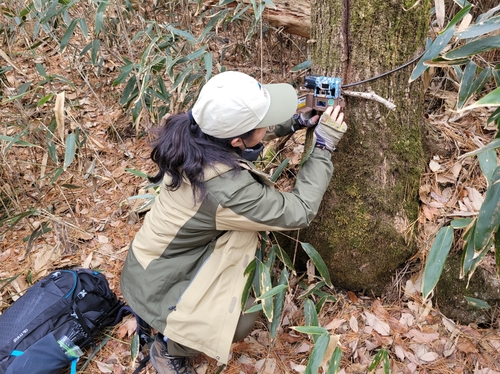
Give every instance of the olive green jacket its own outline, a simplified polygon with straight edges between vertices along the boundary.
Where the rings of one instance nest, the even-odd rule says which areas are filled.
[[[151,209],[147,214],[143,225],[133,240],[121,275],[121,287],[124,298],[135,312],[154,328],[176,342],[204,353],[227,364],[231,344],[241,311],[241,298],[246,279],[244,270],[254,257],[260,231],[290,230],[307,227],[317,213],[320,203],[329,183],[333,170],[330,152],[315,148],[298,173],[295,185],[291,192],[279,192],[267,181],[263,181],[259,172],[246,165],[241,171],[231,170],[225,165],[205,169],[206,196],[201,203],[194,203],[191,186],[187,178],[175,192],[167,189],[164,183]]]

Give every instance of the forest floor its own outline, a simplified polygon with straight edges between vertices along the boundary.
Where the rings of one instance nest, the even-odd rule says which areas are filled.
[[[56,268],[79,266],[103,270],[113,290],[120,296],[119,279],[130,241],[141,226],[143,215],[133,212],[137,200],[126,200],[147,184],[145,180],[127,171],[131,169],[151,174],[155,170],[150,158],[149,138],[132,126],[129,115],[124,113],[119,104],[122,86],[112,87],[111,82],[120,73],[111,62],[100,77],[95,77],[92,85],[98,95],[83,84],[74,89],[64,86],[67,101],[79,100],[78,110],[66,107],[67,123],[76,124],[89,133],[86,151],[89,159],[98,160],[93,176],[83,178],[84,173],[64,173],[58,183],[51,186],[40,175],[40,167],[44,162],[32,147],[15,147],[15,151],[3,156],[3,170],[9,174],[2,191],[6,192],[9,185],[24,186],[24,192],[13,194],[19,213],[37,205],[40,214],[20,221],[4,233],[0,246],[0,281],[16,276],[9,284],[0,284],[0,311],[6,308],[32,283]],[[343,350],[339,373],[367,373],[376,353],[381,349],[387,350],[391,373],[458,373],[491,374],[500,373],[500,334],[497,320],[487,329],[472,324],[461,325],[448,319],[429,303],[424,303],[421,298],[419,272],[404,280],[394,279],[399,298],[370,297],[345,290],[329,290],[338,301],[325,304],[319,315],[319,323],[332,334],[330,354],[337,345]],[[419,223],[419,253],[407,266],[418,269],[418,259],[423,258],[439,226],[443,206],[472,214],[476,212],[485,183],[480,173],[470,173],[467,179],[461,181],[464,193],[452,201],[446,196],[457,196],[444,187],[456,182],[464,163],[457,161],[457,156],[486,143],[492,132],[485,131],[486,109],[459,116],[452,110],[457,93],[440,90],[428,98],[429,110],[426,116],[427,125],[450,147],[447,157],[430,155],[428,171],[422,178],[422,202]],[[268,327],[264,320],[259,320],[253,332],[244,341],[233,344],[230,362],[224,369],[214,360],[202,355],[194,359],[197,374],[303,373],[313,346],[312,340],[308,336],[294,332],[290,327],[304,324],[300,300],[294,297],[296,290],[291,289],[286,301],[284,318],[276,340],[270,341]],[[107,344],[90,358],[90,349],[79,363],[87,365],[81,373],[131,373],[145,352],[141,352],[136,362],[131,362],[130,346],[136,320],[129,316],[106,334]],[[1,123],[19,123],[20,116],[36,124],[37,111],[52,110],[53,102],[25,111],[15,104],[0,107]],[[55,53],[44,61],[47,70],[64,76],[70,73],[69,60]],[[21,54],[13,61],[23,73],[23,81],[36,74],[31,59]],[[28,240],[33,232],[49,221],[54,229],[33,241]],[[13,88],[19,85],[19,75],[14,71],[6,75]],[[86,157],[81,156],[76,167],[81,171],[87,170]],[[293,138],[289,154],[294,154],[301,138]],[[1,135],[10,135],[17,130],[13,127],[4,127]],[[278,69],[273,81],[288,81]],[[373,370],[377,373],[384,373],[383,360]],[[251,66],[248,61],[243,65],[234,64],[233,68],[245,69]],[[142,373],[155,373],[149,363]],[[35,157],[39,163],[21,161]],[[118,138],[111,128],[111,124],[119,133]],[[73,72],[73,79],[78,80],[78,73]]]

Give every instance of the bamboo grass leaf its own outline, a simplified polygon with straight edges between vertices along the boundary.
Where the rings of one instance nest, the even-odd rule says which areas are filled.
[[[291,72],[295,72],[310,68],[312,64],[312,60],[307,60],[295,66],[291,69]]]
[[[281,321],[286,292],[286,286],[276,297],[274,301],[274,315],[273,320],[270,327],[270,335],[271,339],[275,339],[277,331]],[[288,286],[289,273],[287,269],[288,268],[284,268],[281,273],[279,278],[278,285],[283,285]]]
[[[490,32],[500,29],[500,16],[497,16],[478,23],[468,27],[460,32],[456,32],[455,34],[458,38],[463,39],[467,39],[472,38],[483,35]]]
[[[79,26],[86,40],[89,36],[88,31],[88,27],[85,18],[80,18],[79,21]]]
[[[294,275],[296,272],[292,262],[287,253],[278,245],[276,245],[276,252],[277,256],[284,264],[287,267],[291,270]]]
[[[258,263],[261,295],[264,295],[270,291],[272,287],[271,282],[271,277],[269,268],[263,263],[259,260]],[[270,323],[273,319],[273,302],[272,298],[265,298],[261,300],[264,314]]]
[[[481,39],[470,42],[462,46],[452,50],[443,55],[443,58],[448,59],[457,59],[466,57],[474,55],[494,49],[499,48],[500,46],[500,38],[496,35],[494,36],[486,37]]]
[[[135,361],[139,353],[140,349],[140,341],[139,334],[135,333],[133,336],[131,343],[130,352],[131,355],[130,360],[131,366],[133,367]]]
[[[455,229],[462,229],[468,227],[473,221],[473,219],[471,218],[457,218],[450,222],[450,226]]]
[[[319,371],[319,367],[322,361],[329,343],[330,341],[330,337],[328,333],[326,333],[319,336],[315,343],[307,364],[305,371],[305,374],[317,374]]]
[[[479,211],[476,227],[476,230],[474,242],[474,247],[476,251],[481,250],[486,247],[499,228],[500,222],[500,167],[497,167],[491,178],[491,183],[486,192],[483,202]],[[495,164],[496,162],[496,155],[495,157]]]
[[[293,326],[292,329],[298,332],[310,335],[321,335],[329,332],[327,331],[324,327],[314,326]]]
[[[341,351],[340,347],[336,347],[330,359],[329,366],[326,374],[336,374],[338,371],[340,367],[340,363],[342,355],[342,351]]]
[[[469,61],[464,70],[463,76],[462,78],[458,95],[458,102],[457,106],[459,109],[462,108],[468,98],[471,96],[472,92],[471,88],[473,83],[477,67],[477,66],[473,61]]]
[[[103,25],[104,13],[108,4],[106,1],[100,3],[97,9],[96,15],[95,18],[95,24],[94,31],[96,38],[98,37],[101,31],[102,25]]]
[[[64,161],[63,168],[64,172],[70,166],[74,159],[76,151],[76,138],[74,133],[70,133],[66,138],[65,144],[66,144]]]
[[[288,165],[290,161],[290,158],[286,158],[279,166],[273,174],[270,179],[272,182],[276,182],[279,177],[283,171]]]
[[[499,140],[498,138],[493,140],[485,146],[479,149],[464,154],[459,158],[461,159],[472,156],[477,155],[483,152],[486,152],[493,149],[500,148],[500,138]]]
[[[301,242],[301,245],[315,266],[328,287],[333,287],[328,269],[325,263],[319,254],[316,250],[311,244],[307,243]]]
[[[486,301],[479,299],[466,296],[465,297],[466,301],[467,299],[468,304],[477,308],[484,309],[491,309],[491,307]]]
[[[273,297],[274,296],[287,289],[287,285],[277,285],[268,291],[258,297],[257,300],[261,300]]]
[[[454,32],[454,28],[459,21],[470,11],[472,5],[468,5],[458,12],[443,31],[433,42],[428,48],[415,67],[408,82],[412,82],[423,74],[427,68],[424,64],[425,61],[435,59],[441,52],[446,47],[453,36]]]
[[[73,19],[67,29],[60,42],[60,52],[62,53],[69,43],[70,40],[78,21],[78,19]]]
[[[445,261],[451,247],[453,239],[453,227],[447,226],[440,229],[432,245],[425,265],[422,286],[422,294],[424,299],[426,299],[434,288],[438,281],[444,266]]]
[[[500,87],[499,87],[494,90],[476,102],[462,109],[462,111],[464,111],[472,109],[479,107],[490,106],[500,106]]]
[[[197,40],[192,34],[186,31],[182,30],[176,28],[171,25],[168,25],[167,28],[173,35],[176,35],[184,38],[189,42],[194,44]]]
[[[486,179],[488,186],[491,186],[493,176],[497,167],[497,158],[496,151],[492,149],[488,150],[489,151],[482,152],[478,154],[478,159],[480,164],[481,170]]]
[[[213,56],[211,52],[207,52],[204,56],[204,63],[206,72],[205,77],[205,79],[207,82],[210,78],[212,73],[213,63]]]

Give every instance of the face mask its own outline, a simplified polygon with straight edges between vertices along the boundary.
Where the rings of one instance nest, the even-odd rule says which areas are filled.
[[[257,160],[264,147],[263,143],[261,142],[256,145],[250,148],[246,148],[246,149],[242,151],[241,155],[244,159],[248,161],[253,162]]]

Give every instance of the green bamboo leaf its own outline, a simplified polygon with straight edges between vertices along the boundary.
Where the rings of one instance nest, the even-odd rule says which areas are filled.
[[[480,93],[480,92],[490,78],[492,74],[492,69],[489,67],[485,67],[487,68],[483,69],[477,78],[474,82],[471,88],[471,94],[474,93]]]
[[[263,309],[263,305],[261,304],[257,304],[246,310],[245,310],[244,314],[249,314],[262,311]]]
[[[424,65],[424,62],[436,58],[445,47],[446,47],[453,36],[454,30],[455,25],[470,11],[472,5],[468,5],[458,12],[443,31],[434,41],[427,50],[417,64],[414,69],[409,80],[410,83],[419,77],[427,70],[427,66]]]
[[[92,43],[91,56],[91,60],[94,65],[97,64],[98,50],[99,52],[100,45],[100,41],[99,39],[95,39]]]
[[[450,226],[455,229],[462,229],[468,227],[473,221],[473,219],[471,218],[459,218],[455,219],[450,222]]]
[[[443,58],[448,59],[455,59],[462,58],[474,55],[490,50],[495,49],[500,47],[500,38],[497,36],[491,36],[487,37],[467,43],[460,47],[452,50],[443,55]]]
[[[488,106],[500,106],[500,87],[499,87],[494,90],[476,102],[462,109],[464,110],[461,111],[464,111],[472,109],[479,107]]]
[[[497,86],[500,86],[500,64],[499,64],[495,66],[492,73],[494,77],[495,82]]]
[[[500,139],[494,139],[489,143],[485,146],[479,149],[464,154],[459,157],[459,159],[461,159],[472,156],[477,155],[481,153],[486,152],[493,149],[500,148]]]
[[[470,273],[474,266],[475,251],[474,248],[474,235],[477,219],[475,219],[473,224],[464,235],[464,244],[461,259],[460,279],[464,278],[466,274]]]
[[[472,92],[471,88],[473,83],[477,67],[477,65],[471,60],[466,66],[464,70],[463,76],[462,78],[458,95],[458,102],[457,106],[459,109],[462,108],[468,98],[471,96]]]
[[[57,157],[56,147],[54,142],[52,140],[47,143],[47,148],[49,155],[54,163],[57,165],[59,165],[59,161]]]
[[[95,25],[94,30],[96,38],[98,36],[99,36],[103,23],[104,15],[105,10],[108,5],[108,1],[105,1],[100,3],[96,12],[95,21]]]
[[[339,371],[340,365],[342,354],[340,347],[336,347],[330,359],[329,366],[326,374],[335,374]]]
[[[35,63],[35,66],[37,71],[42,77],[47,78],[48,78],[48,76],[45,69],[43,65],[39,63]]]
[[[278,246],[273,245],[270,249],[266,259],[265,261],[265,265],[270,269],[273,269],[274,267],[275,262],[276,258],[276,247]]]
[[[167,28],[174,36],[176,35],[184,38],[189,42],[194,43],[192,44],[196,43],[197,39],[190,33],[186,31],[182,30],[176,28],[171,25],[168,25]]]
[[[390,363],[389,356],[387,350],[383,349],[383,360],[384,364],[383,366],[384,370],[384,374],[390,374]]]
[[[112,85],[115,86],[123,82],[133,70],[134,68],[134,64],[128,64],[121,67],[120,68],[121,72],[117,78],[113,81]]]
[[[88,31],[88,27],[85,18],[80,18],[79,21],[79,26],[86,40],[89,36]]]
[[[439,56],[431,60],[425,61],[424,60],[424,65],[430,67],[428,66],[441,67],[447,67],[457,65],[463,65],[468,63],[469,59],[469,58],[458,59],[454,60],[446,60],[440,56]]]
[[[227,9],[223,9],[214,14],[210,16],[210,20],[198,37],[198,42],[201,43],[204,39],[213,29],[220,20],[224,19],[229,10]]]
[[[316,311],[318,314],[320,313],[323,306],[328,299],[328,296],[322,296],[318,302],[315,307]]]
[[[491,307],[486,301],[479,299],[465,296],[465,298],[467,301],[469,305],[482,309],[491,309]]]
[[[276,253],[278,258],[283,262],[285,266],[291,270],[294,275],[296,272],[292,262],[287,253],[278,245],[276,245]]]
[[[34,0],[33,2],[35,9],[39,12],[41,12],[42,8],[42,4],[41,0]]]
[[[137,97],[138,93],[137,84],[136,86],[137,80],[136,75],[132,75],[128,81],[123,92],[122,97],[120,100],[120,104],[129,107],[133,100]]]
[[[292,329],[298,332],[310,335],[321,335],[329,332],[327,331],[324,327],[314,326],[293,326]]]
[[[259,274],[261,294],[264,295],[272,289],[271,281],[271,277],[269,268],[263,263],[259,259],[258,264]],[[270,298],[262,299],[262,303],[263,311],[265,315],[269,322],[272,322],[273,318],[273,300]]]
[[[74,158],[76,151],[76,141],[75,134],[73,133],[69,133],[66,139],[66,147],[63,168],[64,172],[70,166],[74,159]]]
[[[303,156],[301,161],[299,165],[299,168],[302,168],[303,164],[307,161],[310,156],[315,148],[314,146],[310,146],[306,153]]]
[[[500,167],[497,167],[491,179],[491,184],[487,190],[477,218],[476,232],[475,236],[474,245],[476,251],[481,250],[490,242],[493,236],[498,230],[500,223]]]
[[[312,64],[312,60],[307,60],[303,62],[293,67],[292,66],[291,72],[295,72],[310,68]]]
[[[307,299],[304,302],[304,310],[305,322],[306,326],[319,326],[318,316],[316,310],[313,300]]]
[[[220,6],[221,6],[229,4],[236,1],[237,0],[220,0],[219,4],[217,5]]]
[[[39,107],[46,103],[49,99],[50,100],[53,96],[52,92],[51,94],[47,95],[40,99],[37,103],[37,107]]]
[[[270,179],[272,182],[276,182],[279,177],[283,171],[288,165],[290,161],[290,158],[286,158],[279,166],[273,174]]]
[[[141,171],[135,169],[125,168],[125,171],[130,173],[136,176],[146,179],[148,178],[148,175],[145,173]]]
[[[265,299],[270,298],[276,295],[284,290],[286,290],[288,286],[286,285],[277,285],[268,291],[258,297],[257,300],[261,300]]]
[[[204,64],[206,72],[205,77],[205,81],[208,81],[210,78],[212,73],[213,65],[213,56],[211,52],[207,52],[204,56]]]
[[[133,336],[131,343],[130,354],[131,354],[130,361],[130,366],[133,367],[140,350],[140,341],[139,334],[135,333]]]
[[[379,364],[381,360],[383,357],[383,349],[382,349],[378,351],[369,367],[368,368],[369,371],[373,371]]]
[[[275,297],[274,303],[274,315],[273,320],[270,327],[270,335],[271,339],[275,339],[282,317],[283,309],[286,293],[286,288]],[[283,285],[288,286],[289,274],[287,268],[284,268],[281,273],[279,280],[278,285]]]
[[[20,138],[10,136],[0,135],[0,140],[1,140],[9,142],[8,148],[4,150],[4,155],[8,149],[9,148],[13,145],[21,146],[36,147],[37,147],[35,144],[18,139]]]
[[[314,345],[314,347],[309,358],[308,363],[305,370],[305,374],[317,374],[319,371],[319,367],[322,361],[329,343],[330,341],[330,334],[326,333],[319,336]]]
[[[177,75],[177,76],[172,87],[172,90],[174,90],[186,80],[192,73],[192,71],[194,67],[193,65],[189,65],[181,74]]]
[[[333,287],[328,269],[322,258],[316,250],[311,244],[307,243],[301,242],[301,245],[313,263],[328,287]]]
[[[496,151],[492,149],[478,154],[478,158],[482,172],[485,177],[487,181],[488,185],[491,185],[493,175],[497,166],[497,158]]]
[[[500,124],[500,107],[496,109],[489,118],[488,117],[487,124],[488,124],[492,122],[495,123]],[[497,132],[497,136],[498,138],[498,134]]]
[[[309,285],[307,289],[304,293],[299,296],[299,300],[300,299],[306,298],[313,294],[315,294],[317,290],[318,290],[322,287],[325,286],[325,282],[323,281],[319,282],[318,283]]]
[[[54,184],[58,178],[64,171],[64,169],[62,168],[56,168],[51,179],[51,184]]]
[[[483,35],[490,32],[500,29],[500,16],[496,16],[485,21],[482,21],[467,28],[459,32],[455,33],[456,36],[461,39],[465,39],[472,38]]]
[[[453,239],[453,228],[447,226],[440,229],[432,245],[425,265],[424,274],[422,284],[422,294],[425,300],[434,288],[438,281],[444,266],[445,261],[451,247]]]

